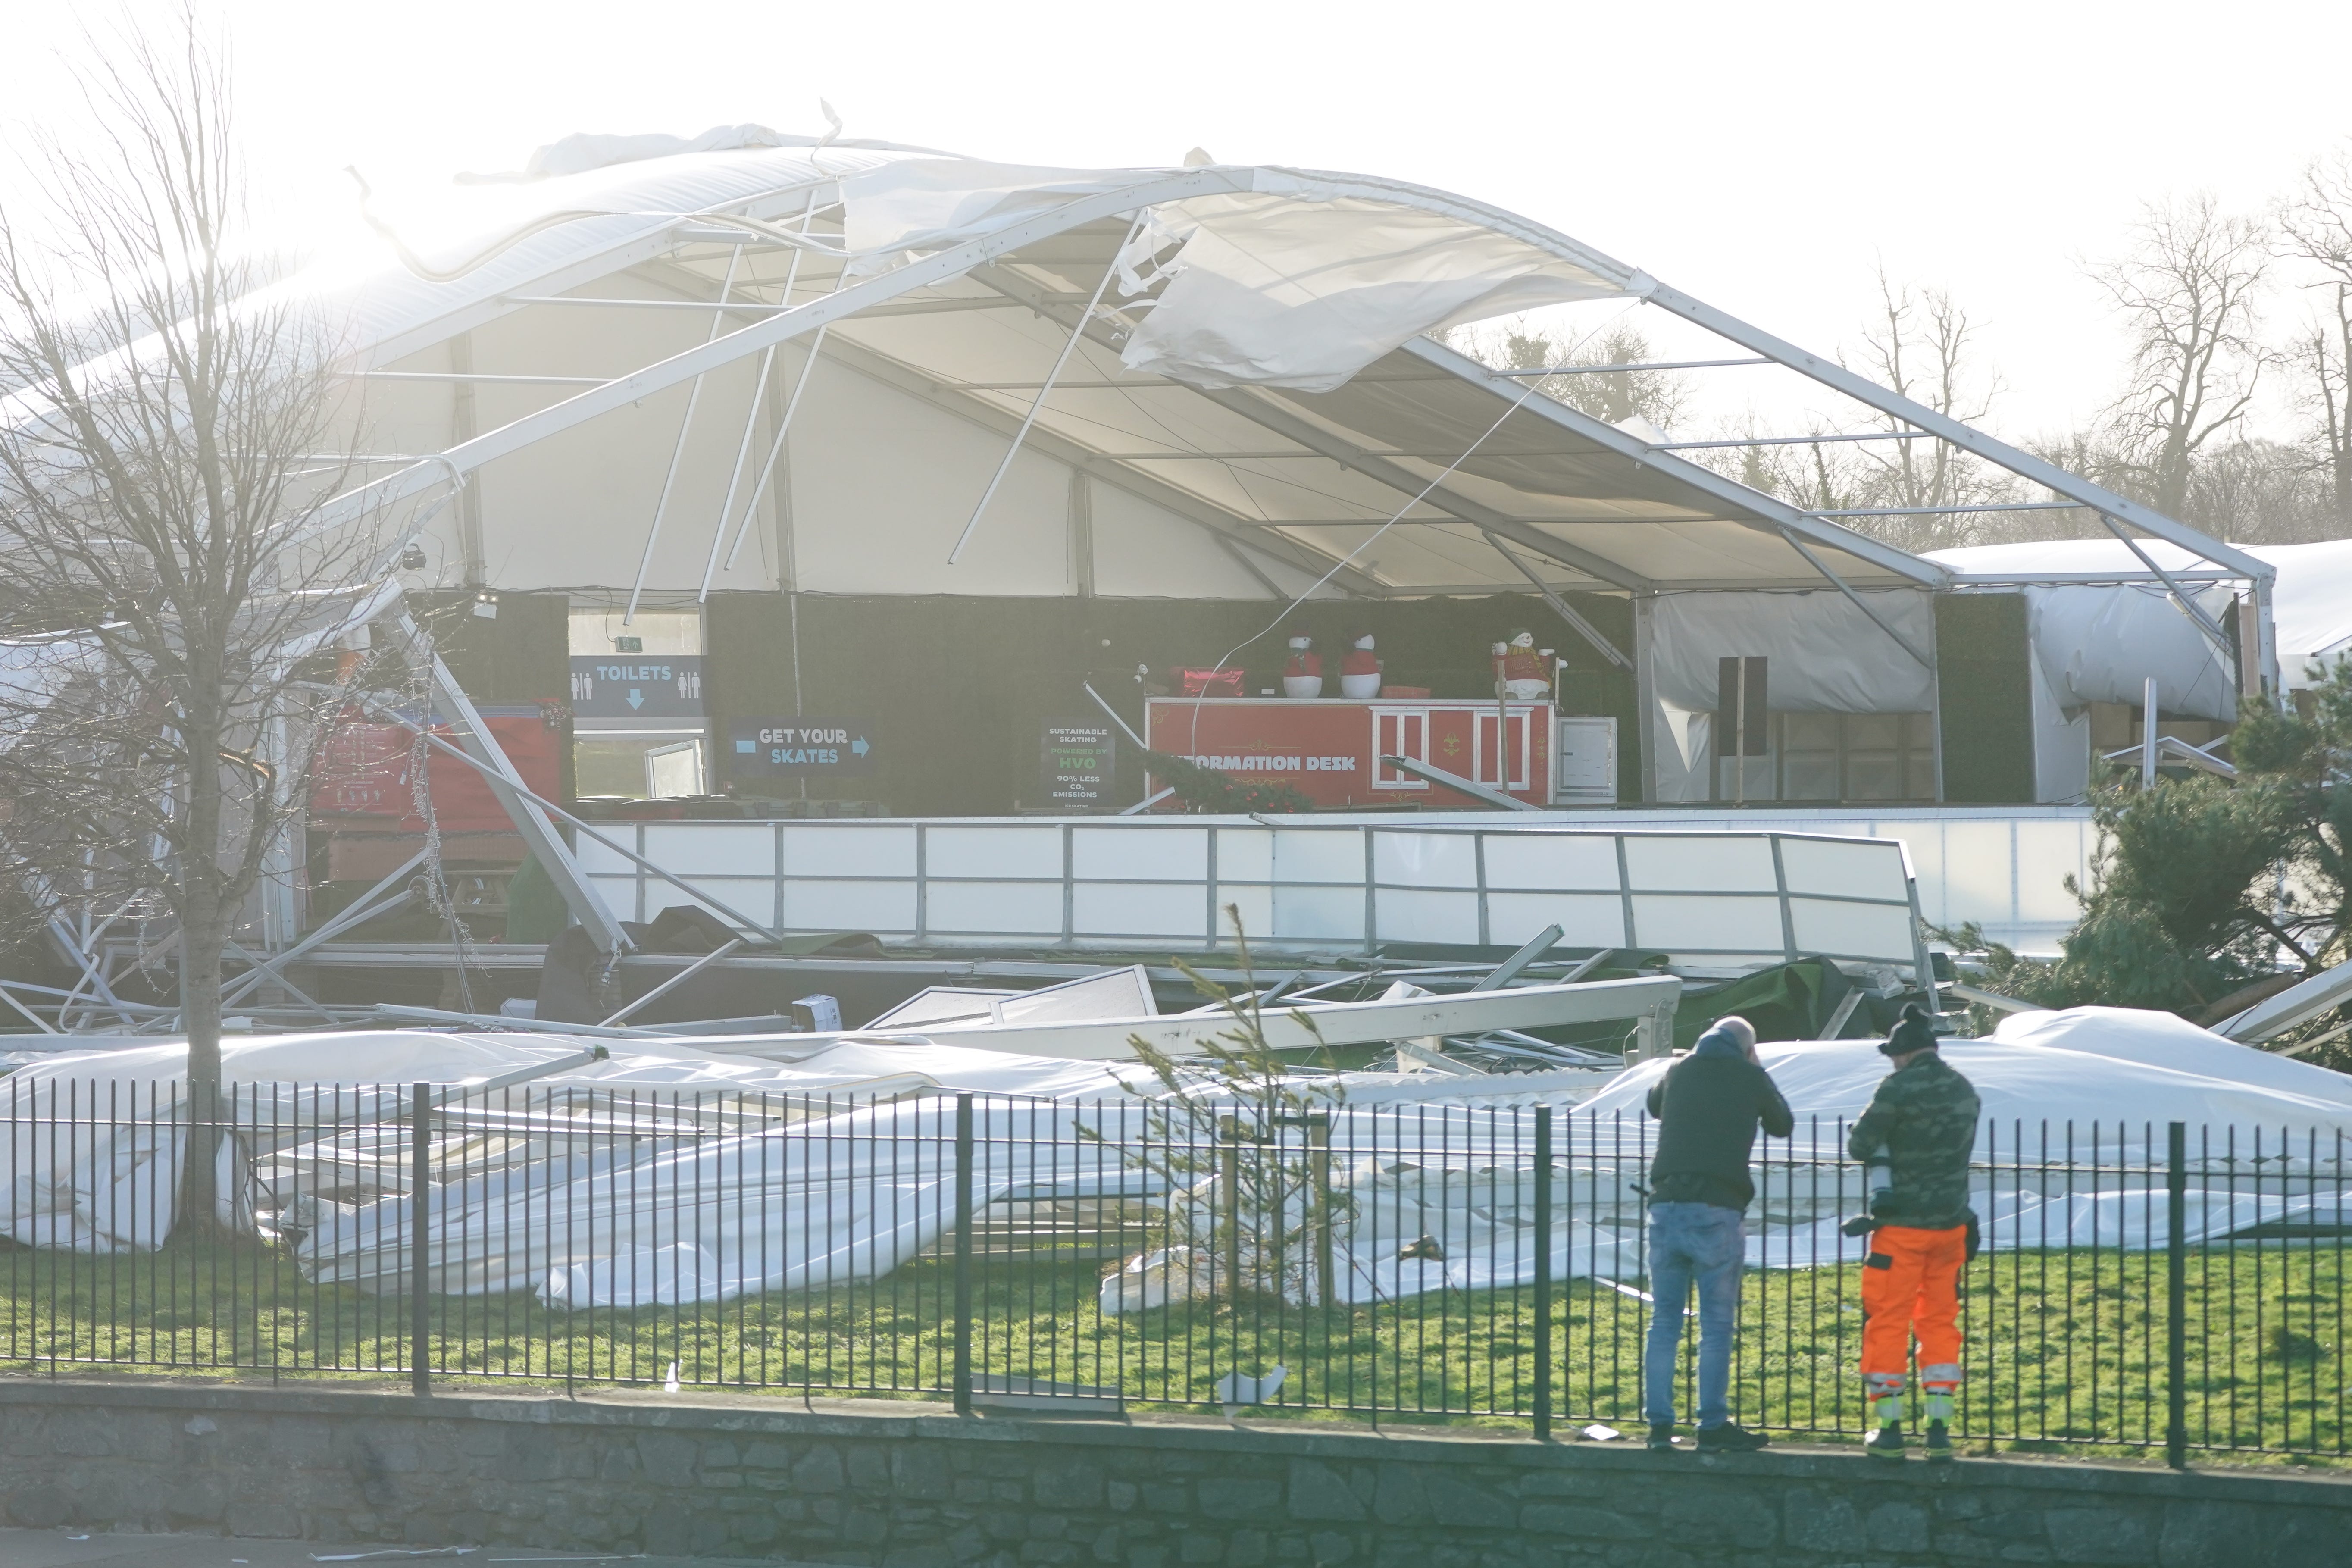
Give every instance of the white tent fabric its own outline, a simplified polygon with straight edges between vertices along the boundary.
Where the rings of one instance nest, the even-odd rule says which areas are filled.
[[[1622,296],[1623,284],[1468,216],[1341,195],[1330,182],[1289,171],[1260,170],[1249,193],[1199,197],[1152,208],[1115,260],[1123,295],[1132,298],[1164,278],[1169,284],[1129,337],[1121,356],[1126,367],[1210,388],[1255,384],[1327,393],[1412,337],[1433,329],[1549,304]],[[1145,171],[1075,171],[943,159],[901,161],[845,182],[845,237],[853,273],[878,273],[906,252],[931,250],[991,233],[1069,199],[1135,183]]]
[[[2179,715],[2230,721],[2236,716],[2232,671],[2212,643],[2181,611],[2160,584],[2028,585],[2031,633],[2039,662],[2059,704],[2071,709],[2091,701],[2138,704],[2147,677],[2158,679],[2160,709]],[[2314,685],[2308,671],[2352,651],[2352,540],[2244,549],[2278,570],[2273,609],[2282,682],[2290,691]],[[2039,574],[2145,571],[2136,555],[2118,540],[2099,538],[1961,548],[1929,552],[1927,558],[1961,574],[2030,576]],[[2140,548],[2167,571],[2190,571],[2210,565],[2174,544],[2141,540]],[[2219,621],[2232,597],[2229,588],[2213,584],[2194,590],[2200,605]]]
[[[458,1035],[426,1030],[231,1038],[223,1043],[224,1077],[244,1145],[293,1136],[321,1119],[364,1125],[397,1115],[406,1085],[472,1085],[538,1069],[530,1089],[593,1086],[642,1095],[734,1092],[816,1096],[819,1110],[863,1103],[877,1097],[945,1089],[1050,1098],[1118,1095],[1122,1082],[1108,1067],[948,1046],[840,1042],[790,1066],[712,1053],[708,1047],[630,1042],[609,1060],[578,1063],[584,1047],[605,1043],[548,1034]],[[184,1155],[184,1041],[48,1055],[0,1079],[0,1234],[21,1243],[98,1253],[154,1249],[171,1232]]]
[[[1833,589],[1757,593],[1715,592],[1660,595],[1652,601],[1652,647],[1656,707],[1649,717],[1661,801],[1704,801],[1716,798],[1712,714],[1719,695],[1719,659],[1729,657],[1766,657],[1768,664],[1768,705],[1773,711],[1907,713],[1929,711],[1935,704],[1932,674],[1856,605]],[[1866,590],[1868,604],[1923,651],[1934,647],[1932,597],[1922,590]]]
[[[1139,293],[1145,280],[1132,263],[1173,243],[1181,249],[1157,268],[1172,279],[1122,351],[1126,367],[1210,388],[1255,384],[1327,393],[1412,337],[1441,328],[1551,304],[1622,296],[1622,286],[1505,233],[1451,215],[1331,195],[1305,178],[1274,192],[1199,198],[1160,210],[1121,258],[1129,294]]]
[[[1168,1173],[1139,1151],[1150,1121],[1149,1092],[1124,1093],[1101,1068],[914,1045],[842,1043],[793,1068],[725,1059],[679,1041],[530,1084],[542,1119],[519,1130],[451,1101],[447,1180],[431,1192],[434,1286],[458,1293],[527,1289],[571,1308],[693,1301],[878,1276],[918,1256],[952,1218],[952,1105],[930,1085],[981,1091],[974,1183],[980,1202],[1116,1194],[1169,1202],[1181,1234],[1220,1208],[1214,1184],[1171,1193]],[[1947,1057],[1979,1086],[1989,1127],[1979,1149],[2005,1168],[1980,1180],[1976,1200],[1990,1247],[2160,1245],[2166,1124],[2188,1122],[2192,1151],[2236,1157],[2191,1166],[2190,1237],[2218,1242],[2254,1226],[2338,1223],[2351,1201],[2337,1141],[2352,1131],[2352,1079],[2228,1042],[2165,1014],[2081,1009],[2012,1016],[1991,1040],[1948,1043]],[[1333,1108],[1336,1296],[1351,1302],[1525,1284],[1544,1245],[1558,1276],[1640,1277],[1648,1089],[1667,1063],[1635,1067],[1572,1112],[1555,1086],[1557,1166],[1553,1235],[1533,1232],[1532,1106],[1508,1078],[1483,1087],[1451,1079],[1417,1100],[1387,1077]],[[347,1095],[336,1125],[271,1141],[272,1115],[322,1103],[286,1086],[240,1087],[237,1168],[252,1170],[260,1224],[299,1223],[302,1265],[318,1279],[387,1290],[402,1283],[407,1258],[406,1129]],[[1838,1222],[1864,1207],[1866,1174],[1843,1158],[1842,1123],[1859,1113],[1888,1067],[1869,1042],[1796,1042],[1762,1048],[1799,1119],[1795,1139],[1761,1145],[1749,1257],[1759,1267],[1805,1267],[1859,1256]],[[97,1252],[149,1245],[164,1226],[183,1135],[149,1116],[93,1127],[107,1137],[14,1140],[0,1223],[18,1241]],[[486,1078],[566,1057],[571,1040],[417,1034],[234,1043],[231,1072]],[[18,1106],[65,1091],[79,1108],[177,1070],[176,1047],[45,1062],[11,1080]],[[711,1101],[578,1095],[567,1089],[835,1089],[798,1121],[712,1122]],[[1118,1311],[1221,1287],[1216,1261],[1181,1248],[1108,1280],[1103,1305]],[[1441,1257],[1399,1257],[1426,1237]],[[1307,1286],[1294,1270],[1274,1283],[1295,1293]]]
[[[1661,594],[1654,603],[1654,682],[1660,700],[1689,710],[1713,710],[1718,697],[1719,658],[1737,656],[1767,657],[1769,708],[1776,710],[1862,713],[1927,711],[1934,705],[1931,674],[1855,605],[1832,589],[1790,593]],[[1933,647],[1932,600],[1923,591],[1870,591],[1869,605],[1923,651]]]

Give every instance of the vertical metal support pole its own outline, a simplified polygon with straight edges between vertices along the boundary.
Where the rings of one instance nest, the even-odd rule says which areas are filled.
[[[2188,1441],[2186,1370],[2187,1328],[2185,1318],[2186,1278],[2186,1123],[2176,1121],[2168,1124],[2167,1167],[2168,1213],[2167,1256],[2168,1287],[2167,1339],[2168,1366],[2168,1399],[2167,1464],[2174,1469],[2186,1468]]]
[[[1945,755],[1941,705],[1940,637],[1936,614],[1938,597],[1931,593],[1928,599],[1929,645],[1929,690],[1930,707],[1928,716],[1934,789],[1932,797],[1939,805],[1945,802]]]
[[[1552,1226],[1552,1107],[1543,1104],[1536,1109],[1534,1134],[1534,1226],[1537,1250],[1534,1260],[1534,1437],[1540,1442],[1550,1436],[1553,1370],[1551,1312],[1552,1283],[1549,1254]]]
[[[1315,1234],[1316,1301],[1328,1311],[1332,1302],[1335,1270],[1331,1187],[1330,1111],[1314,1112],[1309,1119],[1309,1137],[1315,1212]]]
[[[2157,753],[2158,736],[2158,688],[2157,679],[2149,676],[2144,682],[2143,740],[2141,771],[2141,788],[2153,789],[2158,778]]]
[[[971,1413],[971,1215],[973,1198],[973,1109],[971,1092],[956,1095],[955,1125],[954,1351],[952,1386],[954,1409],[961,1416]]]
[[[428,1269],[429,1264],[431,1205],[429,1188],[432,1165],[432,1101],[429,1083],[413,1083],[410,1093],[411,1150],[410,1276],[412,1391],[418,1398],[431,1394]]]
[[[1664,721],[1657,710],[1650,595],[1638,592],[1633,598],[1635,714],[1634,732],[1642,804],[1655,804],[1659,797],[1657,766],[1660,751],[1658,731]]]
[[[1734,771],[1734,803],[1736,807],[1745,807],[1746,760],[1745,742],[1748,727],[1746,668],[1748,660],[1744,657],[1733,661],[1736,673],[1735,680],[1732,735],[1727,749]],[[1717,748],[1719,753],[1727,748]]]
[[[1221,1206],[1223,1211],[1224,1289],[1229,1300],[1235,1302],[1234,1312],[1238,1318],[1238,1299],[1241,1287],[1241,1233],[1239,1127],[1236,1117],[1223,1117],[1219,1120],[1220,1140],[1223,1146],[1220,1152]]]

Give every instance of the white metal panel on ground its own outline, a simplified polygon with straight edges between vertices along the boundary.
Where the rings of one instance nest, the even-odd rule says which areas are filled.
[[[1499,835],[1488,837],[1486,879],[1489,889],[1608,889],[1613,898],[1621,880],[1615,837],[1607,833]]]
[[[1476,840],[1458,834],[1382,833],[1375,840],[1374,873],[1381,885],[1420,888],[1476,888],[1480,880]]]
[[[2080,915],[2079,905],[2063,886],[2067,876],[2087,883],[2098,836],[2088,807],[2053,805],[2003,806],[1958,805],[1885,807],[1879,810],[1762,805],[1738,811],[1658,807],[1557,813],[1528,817],[1525,826],[1556,826],[1623,831],[1765,832],[1899,840],[1910,856],[1923,920],[1942,928],[1974,921],[1993,940],[2037,952],[2051,951]],[[1467,813],[1422,820],[1486,826],[1491,816]],[[1489,854],[1490,886],[1501,886],[1494,872],[1506,858]]]
[[[1033,941],[1057,942],[1063,934],[1063,895],[1058,883],[932,881],[927,888],[926,933],[945,937],[1019,937]]]
[[[1266,935],[1275,941],[1307,944],[1361,946],[1365,936],[1364,897],[1360,887],[1348,888],[1275,886],[1272,898],[1272,919]]]
[[[1365,868],[1362,839],[1349,835],[1297,829],[1277,829],[1275,834],[1269,875],[1285,883],[1342,882],[1360,887]],[[1220,865],[1220,878],[1230,875]]]
[[[1729,896],[1670,896],[1636,894],[1633,898],[1634,947],[1680,953],[1699,953],[1731,961],[1781,957],[1787,947],[1778,899]]]
[[[1072,893],[1073,925],[1081,931],[1126,934],[1139,939],[1171,939],[1190,945],[1200,942],[1206,931],[1227,923],[1219,912],[1213,921],[1201,884],[1160,884],[1117,883],[1076,885]],[[1261,931],[1263,927],[1244,927]]]
[[[1875,905],[1794,897],[1788,901],[1794,944],[1801,952],[1839,954],[1864,954],[1884,952],[1910,939],[1913,920],[1908,906]]]
[[[1207,829],[1165,829],[1143,836],[1113,828],[1079,826],[1073,829],[1073,868],[1078,878],[1109,879],[1201,881],[1207,876],[1209,835]]]
[[[1378,931],[1381,941],[1460,944],[1473,944],[1480,942],[1478,901],[1475,892],[1383,889],[1379,895]]]
[[[765,824],[719,821],[711,823],[647,823],[640,826],[637,852],[677,874],[697,878],[772,874],[774,839]]]
[[[984,827],[932,826],[927,831],[925,865],[931,878],[1024,879],[1062,877],[1063,830],[1055,825],[1027,827],[993,825]]]
[[[908,823],[870,824],[812,823],[793,825],[783,836],[786,878],[860,876],[914,877],[918,867],[918,830]]]
[[[1260,827],[1220,827],[1215,834],[1215,871],[1220,883],[1269,882],[1274,874],[1274,848],[1276,836],[1270,830]]]
[[[1782,874],[1790,893],[1819,893],[1851,896],[1874,890],[1877,896],[1902,901],[1909,897],[1900,862],[1868,845],[1791,837],[1780,839]]]
[[[920,927],[919,901],[914,882],[843,881],[815,879],[787,880],[782,891],[783,926],[789,931],[864,931],[885,937],[913,935]]]
[[[1631,944],[1625,930],[1625,901],[1620,894],[1490,892],[1488,896],[1489,940],[1494,944],[1517,944],[1530,940],[1548,925],[1558,924],[1562,930],[1561,944],[1573,948],[1616,948]]]
[[[1628,836],[1623,842],[1628,883],[1633,889],[1650,891],[1774,891],[1779,887],[1769,838],[1652,834]]]

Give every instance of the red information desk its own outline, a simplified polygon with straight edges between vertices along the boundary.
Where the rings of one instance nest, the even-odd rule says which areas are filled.
[[[1433,807],[1458,808],[1481,805],[1470,797],[1381,763],[1381,756],[1407,757],[1540,805],[1550,802],[1554,708],[1549,701],[1397,700],[1151,698],[1147,704],[1147,739],[1150,747],[1250,781],[1290,784],[1319,806],[1348,807],[1423,801]]]

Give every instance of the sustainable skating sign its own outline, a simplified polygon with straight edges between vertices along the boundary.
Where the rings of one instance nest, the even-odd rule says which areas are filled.
[[[870,726],[862,721],[793,717],[740,720],[730,722],[731,777],[738,780],[871,773],[875,769],[877,752]]]
[[[1042,781],[1048,803],[1074,808],[1111,805],[1116,792],[1116,744],[1112,729],[1102,721],[1047,721],[1044,725],[1041,751]]]
[[[572,708],[576,718],[641,719],[698,718],[704,715],[702,656],[617,654],[610,656],[573,656],[571,661]]]

